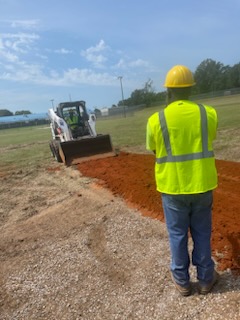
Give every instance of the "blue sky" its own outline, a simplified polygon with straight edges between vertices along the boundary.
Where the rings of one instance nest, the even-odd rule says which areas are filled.
[[[120,0],[0,0],[0,109],[7,109],[13,112],[24,109],[36,113],[46,112],[53,105],[66,101],[85,100],[89,109],[108,107],[121,101],[121,86],[118,77],[122,76],[124,98],[128,98],[134,89],[142,89],[147,81],[151,79],[156,92],[165,90],[162,86],[167,72],[175,64],[184,64],[194,71],[201,62],[208,58],[231,66],[240,62],[240,44],[239,40],[240,20],[240,0],[171,0]]]

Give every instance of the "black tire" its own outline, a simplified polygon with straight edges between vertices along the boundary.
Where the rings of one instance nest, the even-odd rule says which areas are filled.
[[[55,158],[54,149],[53,145],[53,141],[50,141],[49,144],[50,149],[53,157]]]
[[[52,154],[56,161],[60,163],[63,162],[60,156],[59,151],[59,144],[56,140],[52,140],[49,144],[51,152],[52,152]]]

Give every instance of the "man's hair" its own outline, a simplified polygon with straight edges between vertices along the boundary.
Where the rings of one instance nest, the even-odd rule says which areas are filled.
[[[191,87],[185,87],[181,88],[168,88],[168,91],[173,95],[175,100],[188,100],[191,93]]]

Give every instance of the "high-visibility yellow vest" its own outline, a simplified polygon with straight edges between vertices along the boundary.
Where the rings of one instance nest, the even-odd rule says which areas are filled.
[[[159,192],[170,194],[193,194],[206,192],[217,187],[217,173],[216,169],[212,143],[216,137],[217,125],[217,115],[215,109],[209,106],[201,105],[185,100],[180,100],[169,104],[165,109],[160,112],[155,113],[148,119],[147,128],[147,149],[154,151],[156,155],[155,170],[155,176],[157,188]]]
[[[71,128],[73,129],[78,127],[78,117],[77,115],[73,115],[72,120],[69,116],[66,121]]]

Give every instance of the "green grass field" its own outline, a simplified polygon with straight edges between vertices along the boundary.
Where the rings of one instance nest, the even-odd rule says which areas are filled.
[[[35,127],[28,127],[0,130],[0,150],[1,154],[0,161],[0,167],[5,168],[11,167],[18,168],[26,167],[43,164],[47,164],[52,158],[49,147],[49,142],[51,138],[50,128],[47,126],[37,126]],[[143,109],[134,113],[132,116],[113,118],[98,119],[96,127],[98,133],[107,133],[111,135],[112,142],[114,147],[121,148],[127,146],[141,146],[145,145],[145,137],[146,125],[148,117],[155,112],[163,108],[164,106]],[[199,102],[211,105],[216,108],[219,120],[219,131],[237,128],[240,128],[240,95],[236,95],[199,101]]]
[[[145,143],[145,137],[146,125],[148,117],[152,114],[164,108],[164,106],[148,108],[134,113],[134,116],[130,116],[125,118],[121,118],[109,119],[98,121],[97,126],[98,132],[105,133],[110,133],[112,137],[113,144],[121,147],[126,145],[131,146],[141,145]],[[217,98],[201,101],[195,101],[210,105],[216,108],[218,115],[219,121],[218,130],[240,127],[240,95],[235,95],[237,96],[232,96]]]

